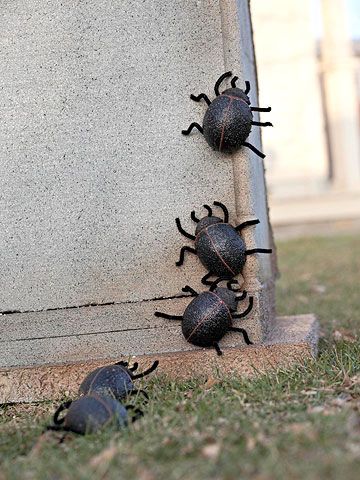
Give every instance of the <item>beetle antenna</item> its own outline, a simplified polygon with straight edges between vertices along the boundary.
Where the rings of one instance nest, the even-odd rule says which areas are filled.
[[[208,217],[212,216],[212,210],[210,206],[208,205],[203,205],[204,208],[208,211],[208,215],[207,215]]]
[[[250,83],[249,81],[245,81],[245,89],[244,93],[247,95],[250,91]]]
[[[244,141],[243,146],[249,147],[248,148],[251,150],[261,158],[263,159],[267,156],[264,154],[255,147],[249,143]]]
[[[252,342],[251,342],[245,329],[241,328],[234,327],[230,327],[229,330],[230,331],[238,332],[243,334],[244,340],[247,345],[251,345],[254,343]]]
[[[200,220],[196,217],[195,212],[196,211],[192,211],[191,214],[191,219],[196,223],[200,222],[198,221]]]
[[[132,379],[136,379],[141,378],[148,375],[149,374],[154,371],[157,367],[159,363],[158,359],[157,361],[156,359],[153,364],[150,368],[139,374],[135,375],[132,376]]]
[[[218,206],[219,207],[223,210],[224,216],[224,223],[228,223],[229,218],[229,214],[228,210],[226,206],[220,202],[216,201],[214,201],[213,204],[214,206]]]
[[[230,71],[221,75],[218,79],[215,84],[214,89],[216,96],[219,96],[220,94],[219,89],[220,85],[225,78],[230,77],[232,76],[232,72]]]
[[[187,292],[191,293],[193,297],[194,296],[198,296],[198,294],[193,288],[188,285],[187,285],[182,288],[182,291],[186,293]]]
[[[237,75],[236,77],[235,75],[231,81],[231,86],[232,88],[236,88],[236,82],[238,79]]]

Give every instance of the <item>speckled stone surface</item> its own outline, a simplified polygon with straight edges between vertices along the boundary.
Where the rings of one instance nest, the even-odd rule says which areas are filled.
[[[205,377],[219,373],[228,375],[235,374],[246,376],[251,376],[279,368],[287,368],[293,365],[315,357],[317,353],[318,331],[318,323],[314,315],[301,315],[294,317],[278,317],[274,323],[274,329],[262,345],[246,346],[240,347],[228,346],[223,349],[223,356],[217,356],[214,349],[193,348],[182,352],[165,353],[131,357],[124,358],[139,361],[142,370],[150,366],[155,359],[159,360],[159,368],[151,375],[165,375],[171,378],[183,379],[195,377]],[[16,368],[0,370],[0,403],[41,400],[59,397],[65,393],[70,396],[76,396],[80,383],[89,372],[100,366],[113,363],[123,358],[113,354],[112,359],[92,361],[85,363],[40,366],[33,368]]]
[[[34,310],[112,301],[140,300],[177,294],[189,278],[200,277],[203,272],[198,262],[190,259],[182,270],[176,270],[174,265],[180,247],[184,242],[175,227],[174,218],[181,215],[186,225],[191,210],[220,197],[234,213],[234,180],[231,160],[213,153],[201,136],[182,137],[181,130],[189,119],[203,109],[189,100],[189,93],[205,84],[210,87],[224,68],[221,35],[221,20],[218,2],[174,2],[132,1],[64,2],[32,0],[26,3],[16,0],[2,5],[0,16],[1,106],[1,199],[6,208],[1,208],[2,251],[0,300],[1,310]]]
[[[2,3],[0,14],[0,59],[2,67],[0,82],[0,202],[5,207],[0,208],[0,311],[30,312],[0,317],[0,336],[2,340],[0,367],[40,364],[59,361],[85,361],[91,357],[105,358],[114,354],[113,337],[123,337],[127,324],[127,354],[157,354],[159,345],[170,346],[173,352],[183,351],[183,338],[172,333],[173,326],[163,330],[160,338],[150,335],[154,319],[144,305],[152,299],[177,297],[186,283],[201,291],[200,279],[206,272],[196,257],[190,255],[180,269],[175,267],[181,245],[190,244],[176,229],[174,218],[179,216],[185,229],[193,232],[195,226],[189,216],[194,208],[200,216],[202,204],[219,200],[229,207],[232,224],[258,217],[262,223],[243,232],[247,248],[271,246],[272,239],[268,220],[263,161],[245,149],[232,156],[214,152],[199,133],[184,137],[180,132],[192,121],[201,121],[207,105],[193,103],[189,98],[190,93],[207,92],[212,99],[213,85],[220,74],[231,69],[239,78],[239,87],[245,79],[251,82],[250,103],[257,106],[257,91],[248,4],[246,0],[168,2],[136,1],[58,2],[51,0],[14,1]],[[275,255],[255,255],[248,258],[243,273],[244,287],[255,296],[255,307],[243,324],[254,342],[261,342],[275,320],[274,297]],[[107,311],[77,316],[74,325],[72,307],[113,302],[120,306],[122,314],[113,320],[109,330],[104,329],[101,320]],[[248,141],[261,149],[259,128],[253,128]],[[149,331],[140,333],[134,326],[140,321],[149,325]],[[182,302],[175,298],[171,310],[176,310]],[[53,313],[60,322],[53,328]]]

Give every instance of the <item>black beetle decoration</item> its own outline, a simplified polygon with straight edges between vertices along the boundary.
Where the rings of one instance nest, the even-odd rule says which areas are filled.
[[[59,406],[54,415],[53,420],[54,425],[47,427],[48,430],[54,430],[69,431],[81,434],[86,434],[95,433],[104,428],[111,425],[118,429],[124,428],[128,426],[129,419],[128,410],[133,410],[135,414],[131,419],[132,423],[143,415],[143,412],[131,405],[124,406],[121,402],[109,396],[99,395],[95,393],[90,394],[82,397],[75,401],[69,401],[65,402]],[[59,418],[60,413],[65,410],[69,410],[63,418]]]
[[[209,271],[201,280],[203,284],[208,285],[213,284],[208,278],[213,275],[230,279],[242,272],[247,256],[256,253],[272,253],[272,249],[266,249],[258,248],[247,250],[245,243],[239,234],[244,228],[253,225],[260,223],[258,219],[247,221],[235,227],[228,223],[229,218],[229,214],[226,206],[216,200],[213,204],[221,208],[224,214],[224,219],[212,215],[212,210],[210,206],[204,204],[204,208],[208,210],[208,216],[197,219],[193,210],[191,213],[191,219],[197,223],[195,232],[195,236],[188,233],[182,228],[179,218],[176,218],[176,224],[178,229],[181,234],[190,239],[195,241],[195,249],[187,246],[182,247],[180,253],[180,258],[175,264],[180,267],[184,261],[184,254],[187,252],[197,255],[201,262]]]
[[[219,77],[214,87],[216,98],[211,102],[207,95],[202,93],[197,96],[190,95],[191,100],[198,102],[202,99],[207,103],[208,107],[204,117],[202,127],[196,122],[191,123],[187,130],[182,130],[182,134],[189,135],[193,128],[197,128],[204,136],[208,144],[215,150],[227,153],[234,153],[242,146],[246,146],[259,156],[265,159],[265,155],[245,140],[249,136],[252,126],[274,126],[269,122],[265,123],[254,121],[252,111],[265,112],[271,112],[271,107],[263,108],[250,106],[250,100],[248,96],[250,89],[250,84],[247,80],[245,83],[246,87],[245,92],[236,86],[237,77],[235,75],[231,81],[231,87],[220,94],[219,89],[221,82],[226,78],[232,76],[232,72],[227,72]]]
[[[148,398],[147,393],[143,390],[139,390],[135,388],[133,381],[137,379],[145,377],[156,369],[159,363],[156,359],[149,369],[141,373],[136,374],[132,373],[138,368],[138,364],[136,361],[132,367],[128,367],[128,362],[121,361],[111,365],[98,368],[87,375],[79,387],[79,393],[85,395],[95,393],[102,395],[105,394],[109,395],[118,400],[124,399],[128,395],[134,395],[140,393],[144,395],[147,400]]]
[[[186,340],[195,345],[202,347],[214,347],[218,355],[223,355],[218,343],[223,338],[226,333],[234,331],[242,333],[246,344],[252,344],[245,330],[241,328],[237,328],[232,326],[234,319],[239,319],[244,317],[251,312],[253,305],[253,297],[249,295],[249,304],[246,310],[240,314],[234,313],[237,309],[237,303],[246,298],[247,292],[243,291],[242,295],[237,295],[232,288],[232,284],[237,281],[228,281],[227,288],[218,287],[217,284],[225,279],[219,277],[211,286],[209,290],[199,294],[188,285],[181,290],[188,292],[195,297],[190,303],[185,310],[183,316],[175,316],[159,312],[155,312],[155,316],[173,320],[182,320],[182,332]]]

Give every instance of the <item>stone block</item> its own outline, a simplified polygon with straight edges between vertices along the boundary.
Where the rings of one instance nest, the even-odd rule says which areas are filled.
[[[156,375],[164,375],[172,378],[181,379],[214,377],[234,374],[249,377],[275,371],[280,368],[285,369],[316,357],[317,352],[318,332],[318,324],[316,318],[312,315],[301,315],[294,317],[280,317],[275,320],[273,330],[262,344],[251,346],[234,346],[230,344],[224,348],[224,354],[219,358],[213,349],[190,348],[188,343],[182,352],[165,350],[158,354],[141,355],[130,357],[134,361],[138,361],[144,369],[157,358],[160,362]],[[113,363],[121,358],[113,351],[114,359],[108,359],[57,365],[46,365],[30,368],[0,369],[0,403],[37,401],[53,398],[59,398],[65,393],[69,396],[76,396],[80,384],[85,376],[92,370],[100,366]]]

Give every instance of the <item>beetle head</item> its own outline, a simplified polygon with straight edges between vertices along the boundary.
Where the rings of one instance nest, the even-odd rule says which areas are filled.
[[[224,94],[239,98],[245,102],[249,105],[250,105],[250,100],[248,96],[249,95],[246,95],[244,91],[239,88],[235,87],[236,88],[230,88],[221,93]]]
[[[196,236],[201,231],[211,225],[219,223],[223,223],[223,221],[221,218],[214,216],[206,216],[199,220],[199,221],[196,227],[195,234]]]
[[[235,292],[226,288],[221,287],[217,287],[214,291],[214,292],[217,296],[221,298],[221,299],[227,306],[231,312],[235,312],[237,309],[237,303],[236,296]]]

